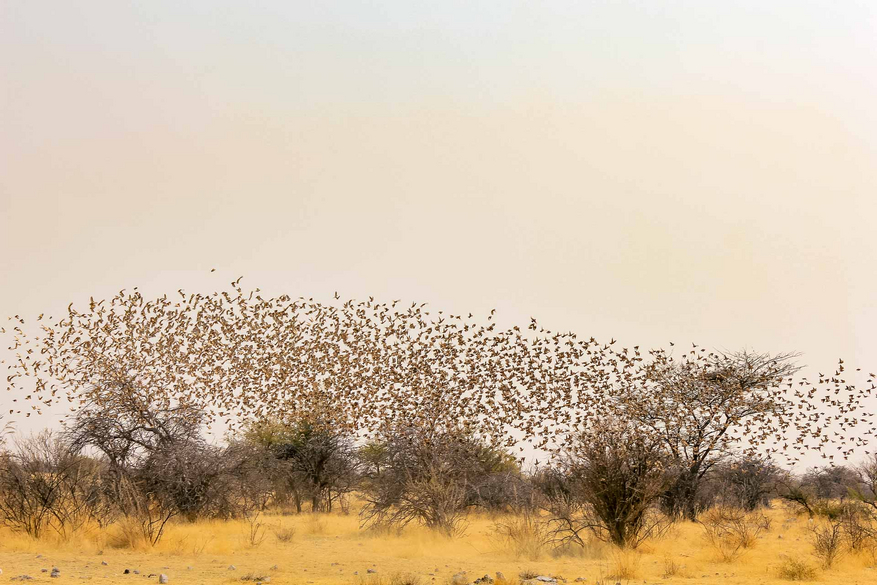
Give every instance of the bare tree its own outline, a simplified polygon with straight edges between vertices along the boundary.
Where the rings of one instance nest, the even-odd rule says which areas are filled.
[[[743,455],[716,465],[708,478],[716,493],[716,499],[720,500],[724,505],[738,507],[746,511],[753,511],[760,507],[766,507],[770,505],[771,498],[775,495],[778,483],[783,477],[783,471],[767,457],[750,455]]]
[[[859,483],[860,477],[856,470],[840,465],[818,467],[807,471],[801,478],[801,484],[810,490],[816,498],[832,500],[844,500],[854,491]]]
[[[99,462],[87,458],[72,450],[56,435],[47,430],[37,435],[16,441],[13,451],[4,454],[0,460],[0,521],[37,539],[48,530],[52,530],[65,538],[91,520],[105,522],[107,517],[102,492],[102,468]]]
[[[143,458],[154,452],[185,444],[203,442],[200,427],[204,419],[203,412],[190,404],[180,402],[167,404],[155,399],[150,388],[143,386],[133,379],[105,383],[114,390],[106,390],[103,400],[89,403],[79,408],[66,422],[65,436],[75,449],[94,448],[104,455],[113,469],[123,469],[138,465]]]

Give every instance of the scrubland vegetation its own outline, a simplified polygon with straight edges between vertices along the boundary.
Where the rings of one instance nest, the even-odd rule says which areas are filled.
[[[355,448],[323,429],[271,426],[251,427],[226,447],[213,447],[186,433],[166,438],[160,446],[145,439],[123,468],[114,468],[109,456],[87,456],[75,450],[83,439],[82,428],[62,434],[46,433],[10,444],[0,467],[0,509],[5,527],[0,530],[0,567],[5,578],[24,574],[49,581],[42,569],[60,568],[62,578],[132,578],[134,569],[144,576],[166,574],[173,582],[370,583],[468,583],[500,571],[506,582],[515,583],[539,576],[596,583],[706,581],[728,583],[804,581],[868,583],[877,569],[877,512],[871,480],[877,470],[877,459],[859,468],[826,467],[796,478],[765,461],[752,458],[719,462],[705,478],[695,522],[671,515],[658,497],[645,507],[645,521],[633,513],[622,545],[595,505],[603,493],[578,472],[555,470],[523,474],[510,457],[470,444],[411,452],[411,438],[399,445],[368,444]],[[630,493],[615,509],[640,508]],[[439,474],[442,469],[451,471],[446,481]]]
[[[61,431],[8,439],[0,454],[0,566],[6,575],[52,579],[40,569],[60,568],[60,578],[164,574],[179,582],[357,583],[362,585],[585,580],[589,582],[681,582],[693,578],[742,583],[799,580],[869,583],[877,558],[877,457],[851,466],[829,464],[797,476],[781,463],[806,450],[826,452],[834,441],[843,458],[868,442],[871,413],[862,407],[875,385],[859,387],[844,377],[844,365],[813,383],[799,377],[795,354],[723,353],[628,349],[529,326],[530,338],[518,326],[502,331],[453,316],[430,317],[420,305],[399,311],[385,304],[347,302],[338,308],[286,297],[269,299],[234,288],[235,292],[147,301],[137,293],[91,304],[88,312],[73,311],[29,337],[17,317],[9,389],[20,394],[28,382],[33,411],[66,397],[73,407]],[[226,442],[210,445],[202,431],[218,420],[233,421]],[[522,467],[527,444],[543,461]]]

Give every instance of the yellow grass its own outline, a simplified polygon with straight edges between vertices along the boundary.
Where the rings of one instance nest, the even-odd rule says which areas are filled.
[[[0,532],[0,581],[25,573],[35,578],[32,582],[58,583],[89,578],[105,583],[147,583],[143,577],[122,575],[124,569],[139,570],[141,575],[166,573],[172,584],[217,584],[246,583],[248,577],[271,576],[270,584],[300,584],[401,585],[416,577],[421,585],[448,585],[453,574],[465,570],[470,581],[501,570],[511,585],[515,585],[521,572],[565,577],[570,584],[579,576],[589,583],[686,583],[717,584],[790,583],[780,577],[790,558],[816,569],[815,580],[822,583],[851,584],[877,583],[874,555],[864,553],[848,554],[830,571],[818,569],[818,560],[812,556],[806,517],[795,517],[781,508],[767,512],[773,519],[772,527],[734,562],[723,562],[703,537],[701,527],[687,522],[675,526],[662,538],[647,542],[635,552],[621,551],[596,542],[583,551],[572,549],[560,556],[528,547],[516,547],[493,530],[497,518],[480,515],[470,516],[465,536],[449,539],[415,526],[400,533],[378,534],[360,531],[355,511],[350,515],[265,516],[266,536],[261,545],[253,546],[248,542],[249,526],[245,521],[180,523],[170,525],[162,542],[154,548],[143,546],[120,548],[119,527],[112,527],[107,531],[85,530],[63,542],[49,537],[36,541],[4,529]],[[289,542],[281,542],[274,533],[282,528],[295,533]],[[40,569],[60,568],[62,579],[52,579]]]

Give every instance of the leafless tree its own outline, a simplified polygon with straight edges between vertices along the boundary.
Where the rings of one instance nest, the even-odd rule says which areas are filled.
[[[743,455],[718,464],[707,477],[715,493],[715,499],[727,506],[737,507],[750,512],[762,507],[769,507],[772,497],[776,495],[777,484],[783,477],[783,471],[767,457],[748,455]]]
[[[856,489],[860,478],[855,470],[842,465],[835,465],[816,468],[807,471],[801,478],[801,482],[816,498],[832,500],[844,500]]]
[[[90,459],[71,449],[54,433],[45,431],[35,436],[17,440],[13,450],[0,457],[0,518],[6,525],[38,538],[49,528],[64,538],[92,519],[103,525],[108,519],[103,489],[103,466],[97,461]]]
[[[139,384],[136,380],[128,379],[122,382],[106,383],[116,386],[115,390],[106,391],[104,400],[83,405],[66,422],[65,434],[70,444],[77,449],[92,448],[100,452],[114,469],[123,469],[139,465],[142,459],[153,453],[182,445],[202,443],[201,424],[204,420],[203,413],[191,405],[186,403],[164,404],[152,395],[150,389]]]

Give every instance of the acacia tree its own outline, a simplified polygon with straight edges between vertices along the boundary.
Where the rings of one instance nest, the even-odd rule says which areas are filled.
[[[113,470],[129,470],[139,465],[147,457],[155,453],[202,443],[200,427],[204,415],[195,407],[186,403],[165,404],[155,398],[149,390],[133,379],[121,384],[116,384],[113,392],[104,391],[100,399],[80,407],[66,422],[65,435],[72,446],[77,449],[94,448],[104,456]]]
[[[672,514],[694,520],[699,510],[697,504],[700,488],[706,474],[730,452],[732,446],[741,439],[741,433],[758,433],[762,424],[768,424],[777,416],[783,416],[788,405],[777,399],[776,388],[798,369],[793,360],[794,354],[757,354],[743,351],[738,353],[711,354],[704,359],[672,361],[660,353],[646,368],[648,392],[626,392],[620,396],[620,409],[630,418],[662,440],[671,457],[674,474],[673,483],[664,495],[665,508]],[[754,440],[753,446],[767,439],[765,432]]]

